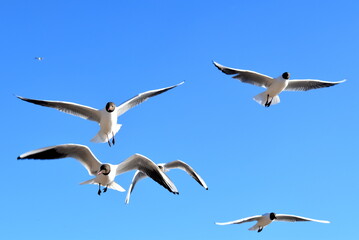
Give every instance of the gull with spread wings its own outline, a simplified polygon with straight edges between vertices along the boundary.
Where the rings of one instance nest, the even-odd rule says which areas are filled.
[[[257,221],[255,225],[248,229],[249,230],[256,230],[260,233],[263,229],[265,227],[274,221],[296,222],[305,221],[311,221],[323,223],[330,223],[329,221],[323,220],[319,220],[292,215],[284,214],[277,214],[273,212],[269,213],[267,213],[262,215],[258,215],[241,219],[229,222],[219,223],[215,223],[218,225],[222,225],[239,224],[248,222]]]
[[[108,142],[109,146],[111,146],[111,137],[112,139],[112,144],[115,144],[115,135],[120,129],[122,125],[117,123],[117,118],[132,108],[152,97],[158,95],[176,87],[184,83],[184,82],[179,83],[179,84],[165,88],[153,90],[141,93],[134,97],[117,106],[112,102],[107,103],[104,109],[99,110],[94,108],[70,102],[41,100],[31,99],[19,96],[17,96],[19,99],[35,104],[43,106],[48,107],[54,108],[60,111],[99,123],[100,129],[96,136],[90,141],[98,143]]]
[[[230,68],[222,65],[216,62],[212,62],[216,67],[224,73],[228,75],[235,75],[233,78],[237,79],[244,83],[248,83],[253,85],[263,87],[267,90],[253,97],[253,99],[260,104],[266,107],[276,104],[280,102],[279,94],[283,91],[304,91],[321,88],[328,87],[336,85],[345,81],[331,82],[310,79],[296,80],[289,80],[290,76],[289,72],[285,72],[277,78],[273,78],[253,71]]]
[[[155,163],[145,156],[139,154],[135,154],[131,156],[124,161],[116,165],[105,163],[101,163],[95,156],[87,146],[76,144],[66,144],[62,145],[58,145],[39,149],[28,152],[21,155],[16,159],[21,160],[28,159],[49,160],[67,158],[73,158],[79,161],[87,170],[89,174],[96,177],[79,184],[98,184],[99,188],[98,193],[99,196],[101,193],[101,186],[105,187],[102,192],[106,192],[108,188],[123,192],[125,190],[118,184],[114,181],[116,176],[132,170],[139,170],[144,173],[169,191],[175,194],[178,194],[177,188],[168,177]]]
[[[157,164],[161,171],[165,173],[172,169],[180,169],[186,172],[204,188],[208,191],[208,188],[205,182],[197,172],[190,166],[186,163],[182,161],[178,160],[173,161],[168,163],[165,163]],[[138,181],[147,177],[146,173],[139,170],[134,174],[130,187],[129,187],[125,201],[126,204],[128,204],[130,199],[130,196],[134,188]]]

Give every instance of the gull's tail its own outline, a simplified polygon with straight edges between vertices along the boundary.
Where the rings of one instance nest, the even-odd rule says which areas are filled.
[[[112,189],[115,190],[122,192],[125,192],[126,190],[120,186],[120,185],[115,182],[112,182],[112,183],[107,186],[107,187]]]
[[[123,192],[127,191],[118,184],[114,182],[110,183],[112,184],[107,185],[108,188],[122,192]],[[95,178],[92,179],[88,180],[81,183],[80,184],[80,185],[89,184],[99,184],[93,180],[95,180]]]
[[[116,128],[115,129],[112,133],[108,134],[104,133],[100,128],[100,130],[97,134],[96,136],[91,139],[91,142],[100,143],[108,142],[120,129],[122,126],[121,124],[117,124]]]
[[[94,181],[95,178],[88,180],[81,183],[80,184],[80,185],[89,184],[98,184],[94,182],[96,181]]]
[[[266,102],[267,103],[271,102],[270,105],[274,105],[279,103],[280,101],[280,99],[278,95],[277,95],[273,97],[268,96],[268,94],[267,92],[263,92],[255,96],[254,97],[253,99],[260,104],[264,106],[266,106]],[[269,108],[269,105],[268,106]]]

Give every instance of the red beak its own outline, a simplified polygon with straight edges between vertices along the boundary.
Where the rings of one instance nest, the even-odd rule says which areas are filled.
[[[103,171],[100,171],[96,174],[99,175],[103,173]]]

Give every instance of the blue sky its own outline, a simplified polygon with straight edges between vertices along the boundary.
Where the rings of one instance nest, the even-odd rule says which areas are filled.
[[[2,239],[142,239],[272,239],[325,239],[354,238],[358,235],[356,223],[357,204],[359,199],[357,145],[359,113],[356,99],[359,75],[357,70],[359,49],[358,16],[359,4],[355,1],[228,1],[28,1],[2,1],[0,10],[1,38],[1,106],[4,111],[2,121],[2,172],[1,225]],[[17,156],[33,149],[65,143],[86,144],[102,162],[118,163],[135,153],[143,154],[158,163],[180,159],[191,165],[204,179],[210,188],[207,192],[181,170],[167,173],[180,191],[180,196],[173,195],[149,179],[141,181],[135,188],[129,205],[124,204],[125,194],[111,190],[99,197],[96,186],[77,184],[90,178],[82,165],[72,159],[53,161],[16,161]],[[118,104],[141,92],[177,84],[182,81],[186,84],[149,100],[118,118],[123,128],[118,133],[115,147],[109,148],[107,144],[94,144],[89,141],[99,130],[95,123],[18,100],[13,94],[31,98],[70,101],[102,109],[109,100]],[[331,81],[348,80],[339,86],[305,92],[282,92],[280,104],[265,109],[251,99],[263,89],[239,82],[217,70],[212,64],[213,60],[230,67],[252,70],[275,77],[288,70],[294,79],[309,78]],[[331,224],[309,223],[275,223],[259,234],[247,230],[252,223],[232,226],[216,226],[214,221],[228,221],[272,211],[328,220]],[[133,176],[132,172],[117,177],[117,182],[127,189]],[[43,61],[33,60],[37,56],[45,57]]]

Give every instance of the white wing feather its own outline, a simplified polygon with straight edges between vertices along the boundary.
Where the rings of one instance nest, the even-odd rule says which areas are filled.
[[[212,63],[220,70],[224,73],[228,75],[232,75],[236,74],[233,78],[237,79],[244,83],[248,83],[253,85],[262,87],[267,88],[273,83],[273,78],[263,74],[261,74],[257,72],[232,68],[226,67],[218,63],[214,62]]]
[[[17,158],[18,160],[27,159],[49,160],[54,159],[58,159],[65,158],[69,157],[74,158],[80,162],[87,170],[90,175],[96,175],[102,163],[98,160],[87,146],[76,144],[65,144],[63,145],[59,145],[48,147],[43,148],[27,152],[21,155]]]
[[[226,225],[235,224],[239,224],[247,222],[257,221],[262,217],[264,216],[258,215],[254,216],[241,219],[239,219],[234,221],[219,223],[221,222],[216,222],[217,225]]]
[[[176,87],[183,84],[185,82],[182,82],[176,85],[160,89],[152,90],[138,94],[138,95],[126,101],[117,107],[116,106],[117,116],[118,116],[122,115],[130,109],[136,106],[150,98],[154,96],[158,95]]]

